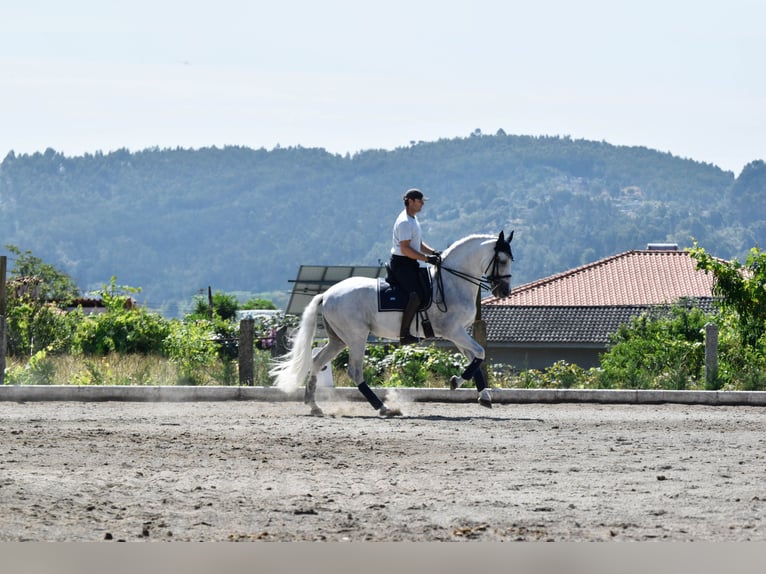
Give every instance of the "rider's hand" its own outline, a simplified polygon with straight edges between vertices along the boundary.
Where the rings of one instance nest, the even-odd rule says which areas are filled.
[[[437,265],[440,261],[440,256],[436,254],[431,254],[433,255],[428,255],[426,258],[427,263],[431,264],[432,265]]]

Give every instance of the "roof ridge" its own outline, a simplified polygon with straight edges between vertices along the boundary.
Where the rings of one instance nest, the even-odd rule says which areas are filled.
[[[669,302],[680,297],[697,296],[709,296],[712,289],[710,277],[703,278],[699,269],[694,269],[693,259],[687,250],[634,249],[625,251],[534,281],[516,287],[508,297],[489,297],[481,302],[485,305],[533,304],[550,305],[563,304],[609,305],[615,303],[630,304],[656,304],[661,301]]]
[[[552,283],[558,280],[566,277],[575,275],[590,268],[594,268],[609,262],[636,252],[638,250],[631,250],[612,255],[556,274],[521,285],[513,290],[514,295],[546,284]],[[493,296],[482,301],[488,304],[508,297],[501,298]]]

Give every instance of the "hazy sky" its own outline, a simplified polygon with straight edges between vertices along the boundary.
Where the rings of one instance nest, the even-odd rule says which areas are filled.
[[[374,148],[391,149],[416,141],[469,136],[471,132],[569,136],[624,145],[638,145],[713,164],[738,174],[748,161],[766,158],[766,6],[764,0],[469,0],[389,0],[380,3],[361,0],[130,0],[0,0],[0,162],[8,152],[31,153],[51,147],[70,156],[117,149],[242,145],[256,148],[282,146],[322,147],[337,154]]]

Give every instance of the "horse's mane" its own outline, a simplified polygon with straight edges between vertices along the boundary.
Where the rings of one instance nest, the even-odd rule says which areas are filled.
[[[463,245],[474,240],[480,239],[483,240],[496,240],[498,236],[489,234],[473,234],[458,240],[451,244],[443,253],[442,257],[446,258],[449,254],[458,249]]]

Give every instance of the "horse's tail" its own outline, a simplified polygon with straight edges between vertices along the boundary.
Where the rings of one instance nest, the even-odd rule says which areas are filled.
[[[290,342],[290,350],[283,356],[275,359],[269,373],[274,379],[274,385],[286,392],[293,391],[303,384],[311,368],[312,356],[312,343],[317,324],[319,306],[322,304],[324,295],[320,294],[315,296],[303,312],[299,328],[292,336]]]

